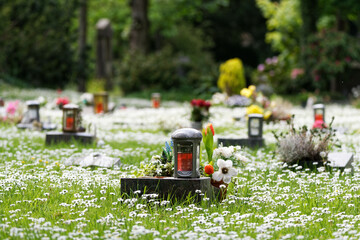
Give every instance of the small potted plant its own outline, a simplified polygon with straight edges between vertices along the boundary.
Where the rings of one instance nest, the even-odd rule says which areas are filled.
[[[191,114],[192,127],[198,130],[201,130],[202,128],[202,123],[208,119],[210,115],[209,113],[209,109],[211,105],[211,103],[202,99],[193,99],[191,102],[192,109]]]
[[[308,129],[307,126],[303,126],[298,129],[294,129],[293,121],[290,122],[290,126],[289,131],[282,133],[278,136],[275,132],[274,135],[277,141],[277,151],[280,156],[282,162],[288,166],[298,165],[297,169],[308,168],[312,169],[321,166],[327,166],[327,157],[331,147],[334,142],[334,138],[335,134],[333,129],[331,127],[334,117],[326,130],[319,128]]]

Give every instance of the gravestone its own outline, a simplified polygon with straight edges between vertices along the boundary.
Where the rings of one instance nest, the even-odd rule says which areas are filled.
[[[237,146],[253,148],[258,148],[266,146],[263,138],[243,138],[239,139],[225,138],[218,138],[218,145],[227,146]]]
[[[352,174],[354,171],[354,167],[352,166],[353,160],[353,154],[351,153],[337,152],[333,152],[328,154],[328,160],[330,163],[329,165],[330,167],[339,169],[342,171],[346,170],[344,169],[349,169],[349,170]]]
[[[106,80],[106,89],[110,89],[110,81],[112,74],[112,47],[111,43],[113,31],[112,32],[111,24],[109,19],[100,19],[96,25],[97,34],[96,53],[96,74],[97,78]]]
[[[75,141],[79,142],[83,144],[92,144],[96,138],[95,135],[89,134],[91,133],[79,132],[72,133],[68,132],[47,132],[45,141],[46,145],[57,144],[64,142],[65,143],[72,143]]]

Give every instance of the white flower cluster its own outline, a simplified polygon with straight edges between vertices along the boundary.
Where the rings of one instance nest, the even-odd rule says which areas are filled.
[[[219,160],[217,159],[230,160],[232,161],[234,166],[240,166],[249,161],[249,160],[244,154],[241,150],[241,148],[240,146],[236,146],[222,147],[222,146],[213,150],[213,157],[214,161]]]

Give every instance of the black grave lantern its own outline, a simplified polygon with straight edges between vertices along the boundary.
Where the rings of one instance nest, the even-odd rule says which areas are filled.
[[[63,106],[63,132],[78,132],[80,128],[80,120],[81,118],[80,113],[80,109],[78,105],[74,104],[67,104]]]
[[[28,101],[26,102],[27,108],[28,109],[26,115],[27,113],[28,121],[30,123],[35,121],[40,122],[40,115],[39,113],[40,105],[38,101],[32,100],[33,101]]]
[[[263,126],[263,115],[261,114],[249,114],[248,117],[248,137],[251,138],[262,138]]]
[[[174,178],[199,178],[200,176],[199,168],[200,162],[200,143],[202,139],[202,135],[201,132],[192,128],[183,128],[175,131],[171,136],[173,142],[174,148]]]
[[[95,114],[105,113],[108,112],[108,102],[109,96],[107,92],[103,92],[101,93],[95,93],[93,98],[94,100],[94,110]]]
[[[316,121],[321,120],[325,122],[325,105],[323,104],[315,104],[314,106],[313,104],[314,114],[314,120]]]

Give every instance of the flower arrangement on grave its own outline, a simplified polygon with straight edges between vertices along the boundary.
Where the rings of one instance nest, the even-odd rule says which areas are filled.
[[[221,192],[221,198],[224,198],[228,185],[231,181],[231,178],[237,174],[237,170],[232,166],[239,166],[246,162],[247,158],[241,154],[240,149],[242,148],[232,146],[228,147],[224,147],[214,148],[213,143],[214,145],[213,137],[215,134],[212,124],[208,124],[202,131],[203,135],[203,140],[205,148],[207,154],[208,164],[204,168],[204,174],[211,177],[211,184],[215,187],[220,188]]]
[[[304,167],[304,166],[311,167],[314,165],[324,165],[327,161],[327,156],[332,146],[335,142],[334,138],[335,136],[335,132],[331,126],[334,119],[333,118],[327,130],[323,131],[317,128],[309,130],[307,126],[303,126],[297,129],[295,129],[292,119],[289,123],[289,129],[287,132],[283,132],[278,135],[274,132],[273,133],[276,139],[277,143],[277,151],[280,156],[281,160],[288,165],[292,165],[297,164]]]
[[[209,108],[211,107],[211,103],[202,99],[193,99],[191,102],[192,109],[191,114],[191,120],[195,122],[202,122],[208,119],[210,115],[209,112]]]
[[[22,120],[23,106],[21,105],[19,100],[15,100],[17,101],[12,101],[8,102],[5,108],[5,113],[6,115],[1,117],[0,115],[0,120],[3,122],[14,123],[18,123]]]
[[[174,170],[173,153],[171,145],[167,142],[165,142],[165,146],[162,150],[162,154],[160,155],[155,155],[153,156],[148,164],[145,164],[141,163],[141,167],[142,171],[141,170],[140,175],[147,176],[167,177],[173,176]]]
[[[264,121],[268,121],[289,120],[291,116],[288,114],[288,110],[291,108],[291,104],[279,98],[273,101],[271,101],[264,95],[260,92],[256,92],[256,86],[252,85],[247,88],[241,89],[240,94],[250,99],[252,103],[251,105],[247,107],[246,112],[247,115],[252,114],[262,114],[264,117]]]
[[[69,103],[70,103],[69,99],[65,97],[59,97],[58,99],[57,97],[56,104],[59,109],[62,109],[63,106]]]

